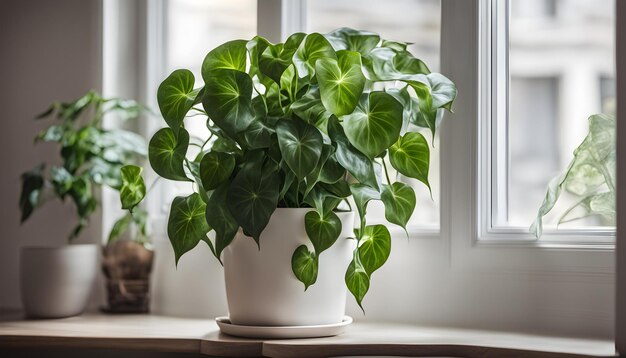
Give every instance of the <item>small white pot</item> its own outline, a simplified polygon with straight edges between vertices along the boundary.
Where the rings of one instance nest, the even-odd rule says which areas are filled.
[[[20,280],[22,304],[27,316],[35,318],[58,318],[72,316],[82,313],[86,306],[98,272],[99,252],[99,246],[95,244],[86,244],[82,245],[71,245],[60,247],[26,247],[21,249],[20,270]]]
[[[347,290],[344,280],[345,272],[352,258],[355,242],[346,238],[353,237],[354,212],[337,213],[342,223],[342,230],[337,242],[320,256],[317,281],[305,291],[304,286],[293,274],[291,266],[292,255],[298,246],[305,244],[312,250],[312,245],[306,234],[304,223],[304,216],[311,208],[277,208],[260,237],[260,251],[252,238],[246,236],[240,231],[232,242],[224,251],[223,256],[226,290],[230,321],[237,325],[264,326],[305,326],[341,323],[345,313]]]

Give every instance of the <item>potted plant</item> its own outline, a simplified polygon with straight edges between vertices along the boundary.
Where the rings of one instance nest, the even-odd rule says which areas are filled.
[[[365,214],[369,200],[379,200],[384,203],[386,220],[405,228],[415,206],[416,197],[411,186],[396,180],[390,171],[392,167],[404,176],[417,179],[428,186],[429,144],[420,131],[427,130],[434,136],[443,109],[450,110],[456,95],[455,85],[441,74],[431,73],[426,65],[408,51],[406,43],[383,40],[375,33],[342,28],[325,35],[294,33],[283,43],[273,44],[261,37],[227,42],[208,53],[202,64],[203,85],[197,84],[191,70],[177,69],[161,83],[156,97],[167,127],[156,132],[149,143],[149,160],[154,171],[165,179],[194,183],[195,192],[186,197],[177,197],[172,201],[167,230],[177,261],[203,240],[224,266],[230,322],[237,325],[295,326],[334,324],[341,322],[345,313],[346,285],[360,306],[369,288],[371,276],[386,262],[391,249],[391,235],[385,225],[367,225]],[[189,116],[193,120],[204,120],[211,135],[202,143],[191,142],[183,120]],[[354,230],[353,207],[359,215],[358,228]]]
[[[93,90],[81,97],[68,103],[56,102],[37,118],[55,117],[56,122],[36,135],[35,142],[53,142],[60,146],[61,165],[54,165],[47,169],[44,163],[21,175],[22,188],[19,203],[22,223],[30,218],[35,210],[52,199],[70,200],[75,204],[78,223],[68,237],[71,244],[88,224],[89,219],[99,206],[97,191],[102,184],[118,190],[123,187],[124,179],[120,172],[123,163],[136,162],[147,154],[145,141],[140,135],[124,130],[106,130],[102,128],[102,117],[108,113],[115,113],[127,119],[137,118],[144,108],[133,101],[103,98]],[[98,245],[83,244],[58,247],[24,247],[21,252],[20,284],[23,306],[27,315],[33,317],[63,317],[78,314],[84,310],[97,273]]]

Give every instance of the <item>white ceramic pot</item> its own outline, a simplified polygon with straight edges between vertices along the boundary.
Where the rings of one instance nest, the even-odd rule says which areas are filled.
[[[99,246],[95,244],[85,244],[83,245],[71,245],[53,248],[49,247],[26,247],[21,249],[20,270],[20,280],[22,304],[27,316],[35,318],[56,318],[72,316],[82,313],[86,306],[96,279],[99,265]]]
[[[346,239],[353,236],[354,212],[338,213],[343,228],[337,242],[320,256],[317,282],[305,291],[304,286],[294,275],[291,268],[291,260],[293,253],[298,246],[305,244],[312,250],[312,246],[305,232],[304,217],[311,208],[278,208],[273,214],[267,226],[260,237],[260,251],[252,238],[246,236],[240,231],[230,245],[224,250],[223,257],[226,289],[230,321],[237,325],[268,326],[305,326],[341,323],[345,312],[347,290],[344,280],[345,272],[352,258],[355,241]]]

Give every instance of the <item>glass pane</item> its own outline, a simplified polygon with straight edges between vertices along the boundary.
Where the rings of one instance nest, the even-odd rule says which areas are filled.
[[[588,133],[588,117],[593,114],[614,112],[614,0],[510,0],[509,37],[509,103],[508,138],[499,140],[508,140],[508,169],[498,168],[499,173],[504,172],[508,179],[508,193],[495,193],[508,196],[508,213],[493,216],[502,219],[495,225],[510,225],[528,227],[534,219],[545,195],[549,180],[565,170],[573,158],[573,152]],[[587,193],[580,195],[564,190],[556,206],[543,222],[549,226],[556,224],[567,209],[581,200]],[[610,221],[597,215],[583,220],[573,221],[562,226],[571,227],[612,225]],[[608,191],[608,187],[604,186],[595,190]],[[580,206],[578,214],[584,214],[584,209]]]
[[[165,6],[165,17],[164,72],[161,77],[164,78],[174,70],[184,68],[192,71],[196,79],[196,88],[202,85],[200,70],[204,58],[209,51],[225,42],[236,39],[250,39],[256,35],[257,29],[257,0],[167,0]],[[194,117],[185,119],[185,126],[193,140],[201,143],[210,135],[205,122]],[[190,190],[190,184],[178,183],[170,185],[164,192],[168,195],[174,196]]]
[[[441,12],[440,0],[397,0],[391,1],[369,0],[315,0],[307,2],[307,24],[309,32],[326,33],[341,27],[349,27],[362,30],[367,30],[379,33],[381,38],[412,43],[409,47],[409,51],[426,63],[432,71],[439,71]],[[413,185],[417,196],[417,206],[409,225],[415,225],[439,227],[439,162],[438,141],[435,139],[435,148],[431,148],[431,164],[429,178],[433,191],[432,198],[427,188],[421,183],[411,180],[405,180]],[[382,204],[374,202],[368,208],[368,214],[370,222],[384,221],[384,208]],[[423,132],[427,139],[431,138],[430,133]]]

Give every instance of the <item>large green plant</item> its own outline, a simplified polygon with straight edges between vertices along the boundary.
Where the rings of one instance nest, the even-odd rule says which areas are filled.
[[[537,216],[529,230],[538,238],[543,234],[543,217],[553,209],[564,189],[578,198],[577,202],[563,213],[558,221],[559,224],[597,215],[608,225],[614,225],[616,217],[616,121],[614,115],[604,114],[597,114],[589,117],[589,130],[587,135],[574,152],[574,157],[564,172],[550,181],[545,197],[538,211]]]
[[[173,199],[168,224],[168,233],[177,260],[201,241],[205,241],[218,259],[240,228],[257,243],[275,208],[311,207],[304,224],[312,246],[301,245],[292,256],[292,272],[307,288],[316,281],[319,256],[336,241],[341,231],[341,223],[336,213],[352,196],[360,217],[360,228],[354,232],[358,244],[345,275],[346,284],[360,305],[368,289],[371,275],[385,263],[390,253],[391,237],[385,225],[367,225],[365,216],[368,202],[379,199],[384,203],[386,220],[405,228],[416,204],[415,194],[411,186],[391,179],[386,161],[402,175],[419,180],[429,187],[429,145],[418,129],[423,128],[434,134],[443,110],[451,108],[457,92],[454,84],[441,74],[431,73],[426,65],[408,51],[406,43],[383,40],[375,33],[342,28],[325,35],[294,33],[283,43],[273,44],[261,37],[227,42],[206,54],[201,71],[203,85],[197,84],[192,72],[185,69],[176,70],[163,81],[158,90],[157,99],[167,127],[157,131],[149,143],[149,160],[156,173],[170,180],[195,182],[195,193]],[[204,121],[212,136],[197,149],[189,152],[190,138],[183,119]],[[210,231],[215,231],[214,241],[207,237]]]
[[[127,192],[141,190],[135,183],[135,168],[122,169],[125,163],[139,163],[147,154],[147,144],[142,137],[132,132],[119,129],[107,130],[102,128],[102,119],[105,114],[112,113],[123,119],[137,119],[144,108],[133,100],[111,99],[102,98],[97,92],[92,91],[69,103],[55,102],[43,113],[39,115],[37,119],[53,117],[57,120],[35,137],[35,143],[44,142],[55,142],[60,148],[61,165],[52,165],[47,171],[44,163],[22,174],[22,187],[19,203],[22,222],[26,221],[35,210],[51,199],[57,198],[63,200],[70,199],[76,206],[78,223],[70,234],[69,239],[74,239],[86,226],[90,217],[99,206],[96,190],[105,185],[121,191],[124,197],[128,197]],[[114,240],[126,230],[132,222],[138,225],[141,236],[145,237],[146,211],[138,209],[120,219],[112,229],[109,240]],[[122,200],[123,209],[128,209],[134,207],[133,203]]]

